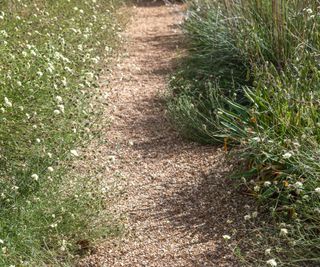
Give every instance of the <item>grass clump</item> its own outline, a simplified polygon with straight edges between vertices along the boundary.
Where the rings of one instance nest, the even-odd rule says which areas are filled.
[[[320,264],[320,248],[319,231],[320,227],[319,132],[320,115],[319,104],[319,67],[318,63],[320,23],[319,9],[320,3],[316,1],[255,1],[251,0],[231,1],[201,1],[191,2],[183,28],[186,33],[188,55],[171,81],[172,94],[168,105],[171,116],[178,128],[185,136],[201,142],[212,143],[224,142],[227,146],[236,146],[239,157],[242,164],[237,174],[242,180],[264,209],[270,211],[270,221],[276,226],[263,233],[272,241],[273,248],[254,263],[263,266],[276,262],[278,266],[316,266]]]
[[[97,95],[97,75],[104,61],[108,57],[119,40],[116,10],[121,1],[102,1],[98,0],[86,1],[65,0],[51,1],[1,1],[0,6],[0,117],[1,124],[0,138],[0,266],[19,266],[70,265],[74,261],[73,254],[79,254],[80,242],[92,240],[101,229],[94,219],[99,211],[103,195],[98,193],[97,184],[93,179],[70,174],[71,160],[78,157],[84,140],[88,140],[94,135],[93,128],[99,108],[95,99]]]

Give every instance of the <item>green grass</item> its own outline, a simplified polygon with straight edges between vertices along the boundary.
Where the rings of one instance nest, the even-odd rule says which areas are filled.
[[[235,176],[240,178],[248,189],[257,199],[263,211],[270,211],[268,220],[273,226],[261,231],[265,238],[259,245],[260,251],[270,247],[272,251],[271,255],[257,254],[261,258],[248,260],[249,266],[265,266],[270,258],[274,258],[280,266],[316,266],[320,264],[320,241],[319,237],[320,221],[319,122],[320,124],[319,95],[320,75],[318,63],[318,57],[320,49],[320,20],[317,1],[260,1],[255,0],[237,1],[227,0],[225,1],[201,1],[189,2],[188,16],[183,26],[186,37],[188,54],[171,80],[171,95],[168,101],[168,109],[175,126],[183,135],[196,141],[215,144],[224,142],[227,146],[235,148],[233,152],[237,154],[241,164]],[[287,229],[289,234],[279,234],[281,228]]]
[[[96,239],[102,232],[97,219],[104,195],[98,192],[97,183],[92,177],[83,177],[70,170],[73,159],[77,158],[83,144],[95,135],[94,128],[100,109],[98,104],[97,75],[119,41],[118,33],[120,29],[116,15],[116,11],[121,1],[79,1],[71,0],[45,1],[41,0],[29,1],[16,1],[0,1],[0,4],[0,151],[0,266],[42,266],[46,265],[69,266],[75,260],[74,255],[79,254],[79,241]],[[103,232],[114,232],[111,226]]]

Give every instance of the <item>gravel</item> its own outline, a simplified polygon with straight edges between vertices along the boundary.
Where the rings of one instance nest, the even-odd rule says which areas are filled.
[[[240,266],[231,251],[244,234],[244,223],[246,197],[238,193],[227,174],[231,166],[225,159],[225,152],[217,147],[201,145],[184,140],[172,129],[166,117],[164,104],[161,98],[162,93],[166,90],[168,76],[174,68],[174,61],[182,44],[179,26],[183,18],[184,5],[166,5],[156,2],[152,4],[139,4],[129,9],[133,16],[124,35],[127,40],[123,54],[115,65],[112,72],[113,77],[111,83],[101,90],[109,90],[105,115],[112,118],[112,123],[102,135],[102,139],[107,141],[100,144],[92,161],[106,166],[99,174],[110,184],[114,184],[120,194],[115,197],[114,201],[109,201],[108,205],[113,216],[124,218],[125,233],[120,237],[107,239],[98,246],[93,253],[79,263],[81,267],[98,266],[145,266],[149,267],[202,266]],[[224,240],[223,235],[231,236],[229,240]]]

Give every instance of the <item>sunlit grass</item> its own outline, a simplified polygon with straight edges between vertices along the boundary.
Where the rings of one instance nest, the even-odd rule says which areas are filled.
[[[79,157],[83,140],[88,140],[94,135],[93,128],[99,110],[98,102],[93,99],[98,94],[97,83],[99,68],[105,64],[105,59],[110,56],[119,39],[118,32],[120,30],[115,12],[119,2],[94,0],[86,1],[65,0],[53,1],[1,1],[0,6],[0,132],[0,218],[0,266],[42,266],[48,264],[72,264],[74,253],[79,250],[78,242],[82,240],[92,240],[101,229],[94,224],[103,194],[93,194],[97,189],[94,179],[71,174],[68,170],[71,161]]]

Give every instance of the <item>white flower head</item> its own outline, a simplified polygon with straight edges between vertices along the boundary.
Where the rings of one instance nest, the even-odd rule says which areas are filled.
[[[271,184],[271,182],[269,181],[265,181],[264,183],[264,187],[269,187]]]
[[[288,159],[292,157],[293,155],[294,154],[290,152],[287,152],[281,156],[285,159]]]
[[[49,172],[53,172],[54,171],[53,167],[49,166],[48,169]]]
[[[58,103],[61,103],[63,100],[61,96],[57,95],[55,98]]]
[[[280,236],[286,236],[288,234],[288,230],[285,228],[281,228],[280,231]]]
[[[265,255],[270,255],[271,253],[271,248],[269,248],[265,250]]]
[[[308,14],[312,14],[313,12],[314,11],[310,8],[307,8],[306,11]]]
[[[50,225],[51,228],[55,228],[59,225],[56,223],[54,223]]]
[[[7,97],[4,97],[4,103],[5,101],[4,105],[7,107],[12,107],[12,103],[10,101]]]
[[[254,190],[255,192],[259,192],[260,190],[260,186],[256,185],[255,187],[254,185]]]
[[[300,182],[296,182],[294,185],[295,188],[299,189],[303,188],[303,184]]]
[[[254,137],[250,140],[257,142],[262,142],[263,141],[261,137]]]
[[[230,240],[231,238],[231,236],[229,235],[224,235],[222,236],[224,240]]]
[[[71,150],[70,151],[71,155],[75,156],[76,157],[80,156],[79,155],[77,151],[78,150],[73,149]]]
[[[37,174],[32,174],[31,177],[32,178],[36,181],[38,181],[39,177]]]
[[[318,187],[314,190],[315,192],[316,193],[320,195],[320,187]]]
[[[266,262],[268,266],[275,267],[277,266],[277,263],[275,259],[271,259]]]
[[[64,105],[63,104],[59,104],[58,107],[61,112],[64,113],[65,109],[64,111]]]
[[[251,216],[249,215],[245,215],[244,218],[246,221],[250,220],[251,218]]]

